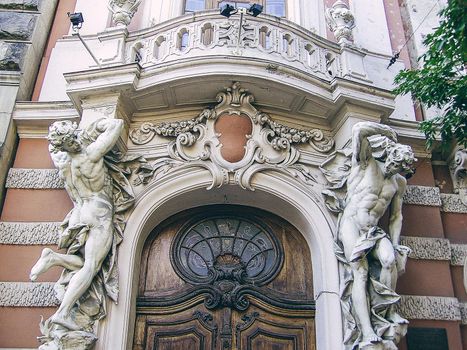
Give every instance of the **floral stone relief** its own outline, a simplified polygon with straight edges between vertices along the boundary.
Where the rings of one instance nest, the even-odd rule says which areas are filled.
[[[155,136],[176,138],[168,144],[168,157],[160,158],[151,163],[144,164],[140,169],[136,184],[144,184],[167,173],[171,169],[177,167],[200,167],[209,170],[213,179],[210,188],[219,187],[232,181],[245,189],[253,190],[251,183],[252,176],[261,171],[272,170],[286,173],[295,177],[308,184],[317,183],[316,179],[309,169],[299,162],[301,154],[296,145],[307,144],[320,153],[328,153],[334,145],[333,139],[326,137],[321,130],[316,129],[308,130],[303,130],[286,126],[273,121],[268,115],[257,110],[252,104],[254,97],[246,90],[241,88],[239,83],[234,83],[232,87],[225,90],[217,95],[218,104],[212,108],[205,108],[195,119],[157,124],[145,123],[138,128],[130,131],[130,140],[137,145],[148,144]],[[223,134],[232,134],[232,131],[225,127],[220,133],[218,129],[221,120],[228,125],[228,119],[233,116],[241,116],[248,120],[241,123],[250,123],[245,128],[251,134],[237,135],[237,142],[241,139],[245,142],[237,146],[241,148],[242,156],[233,162],[226,160],[225,153],[223,148],[230,145],[223,145],[221,141]]]

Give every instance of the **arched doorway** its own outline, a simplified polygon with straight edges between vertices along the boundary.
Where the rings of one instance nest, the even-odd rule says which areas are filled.
[[[315,350],[315,331],[311,255],[306,241],[296,228],[281,218],[267,212],[247,207],[231,205],[201,207],[185,211],[166,220],[156,227],[145,242],[141,261],[136,313],[136,321],[133,349],[172,349],[216,349]]]

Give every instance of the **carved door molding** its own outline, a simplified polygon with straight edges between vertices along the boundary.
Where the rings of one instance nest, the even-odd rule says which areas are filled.
[[[166,221],[154,231],[145,244],[141,267],[134,346],[136,350],[195,349],[204,350],[259,349],[310,350],[315,349],[313,288],[311,278],[311,260],[308,248],[303,238],[295,228],[283,220],[268,213],[239,206],[211,206],[188,211]]]

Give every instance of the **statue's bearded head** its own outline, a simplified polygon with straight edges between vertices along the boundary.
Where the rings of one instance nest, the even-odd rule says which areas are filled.
[[[79,153],[82,149],[82,145],[78,138],[78,127],[76,123],[68,120],[63,121],[58,121],[53,123],[49,128],[48,140],[53,148],[60,151],[64,151],[74,153]]]
[[[395,143],[388,145],[387,154],[384,166],[384,172],[387,178],[399,173],[403,173],[407,176],[413,175],[414,171],[412,166],[416,159],[412,150],[410,146],[397,143]]]

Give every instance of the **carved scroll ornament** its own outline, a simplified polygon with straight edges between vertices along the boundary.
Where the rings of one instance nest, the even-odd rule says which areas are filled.
[[[309,144],[316,152],[324,153],[329,152],[334,144],[333,139],[326,137],[320,129],[302,130],[282,125],[272,120],[268,115],[257,110],[251,105],[255,98],[244,89],[240,88],[239,82],[217,95],[218,104],[213,108],[208,108],[202,111],[199,116],[190,120],[157,124],[145,123],[138,128],[130,131],[130,139],[134,144],[141,145],[148,143],[156,136],[176,138],[168,146],[169,157],[158,159],[154,162],[141,167],[136,184],[146,183],[165,174],[174,167],[200,167],[208,169],[212,173],[213,181],[209,188],[218,187],[231,181],[239,185],[243,188],[252,190],[251,179],[254,174],[268,169],[286,173],[295,177],[308,184],[316,182],[314,175],[303,165],[299,163],[300,153],[295,145],[302,144]],[[239,159],[227,160],[224,151],[225,147],[220,139],[230,130],[218,132],[217,128],[221,120],[224,122],[236,117],[244,123],[251,130],[242,136],[246,141],[243,148],[244,153]]]

